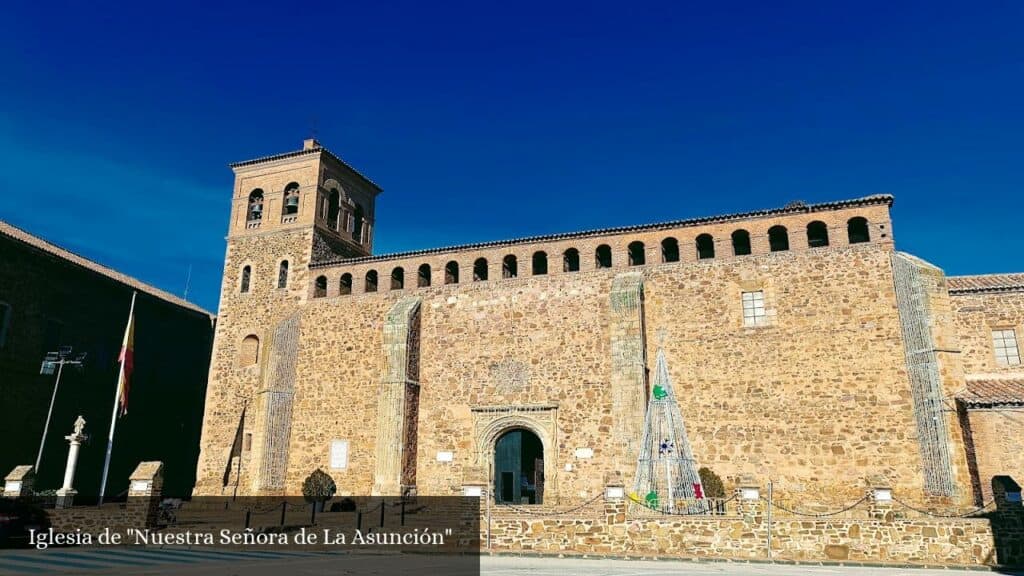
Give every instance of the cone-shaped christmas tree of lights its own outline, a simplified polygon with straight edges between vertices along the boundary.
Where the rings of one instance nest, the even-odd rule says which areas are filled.
[[[644,431],[633,488],[633,497],[649,507],[676,512],[698,511],[703,505],[697,501],[704,498],[703,489],[686,431],[684,421],[672,387],[664,351],[658,348],[652,391],[645,418]]]

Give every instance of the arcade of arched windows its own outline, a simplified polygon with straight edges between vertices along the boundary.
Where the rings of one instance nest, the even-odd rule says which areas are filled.
[[[468,255],[455,260],[449,255],[439,257],[437,262],[416,262],[412,259],[391,265],[390,290],[404,290],[460,284],[493,282],[548,274],[552,272],[571,273],[609,268],[618,268],[754,256],[777,252],[873,242],[888,237],[887,223],[872,224],[865,216],[856,216],[830,226],[818,219],[800,224],[790,221],[753,231],[749,221],[723,233],[720,226],[714,232],[643,232],[641,238],[624,237],[613,244],[604,239],[573,246],[562,243],[540,247],[531,245],[516,253],[501,252],[496,249],[481,255]],[[318,279],[313,289],[313,297],[354,294],[353,286],[365,286],[364,292],[377,292],[378,269],[385,265],[378,262],[361,271],[350,269],[328,281]],[[404,282],[404,269],[417,271],[416,282]],[[331,293],[329,286],[339,286],[339,291]],[[528,263],[523,270],[520,262]],[[585,269],[581,263],[590,263]],[[441,280],[433,282],[434,275]]]

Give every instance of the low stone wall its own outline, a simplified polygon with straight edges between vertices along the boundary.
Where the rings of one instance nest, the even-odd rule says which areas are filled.
[[[78,529],[88,533],[96,534],[107,528],[114,532],[123,532],[128,528],[136,528],[155,527],[151,517],[152,501],[148,498],[143,499],[131,499],[126,503],[119,503],[107,504],[101,507],[85,506],[47,510],[47,515],[54,530],[58,532],[73,532]]]
[[[771,523],[762,512],[729,516],[668,516],[649,518],[631,518],[627,513],[625,500],[605,501],[603,513],[572,517],[558,516],[547,517],[499,512],[491,514],[489,525],[490,551],[524,551],[553,554],[704,558],[754,560],[827,561],[958,566],[1018,565],[1024,562],[1024,516],[1019,509],[999,509],[984,517],[899,519],[865,518],[773,518]],[[769,524],[771,535],[771,552],[769,556]],[[486,518],[481,527],[487,529]]]
[[[717,517],[664,520],[639,519],[616,523],[592,519],[546,519],[528,520],[491,518],[491,548],[495,550],[513,550],[559,553],[604,555],[752,559],[767,559],[768,525],[765,521],[751,522],[742,518]],[[789,560],[878,562],[903,564],[990,565],[995,563],[995,544],[989,521],[985,519],[910,521],[842,520],[788,520],[772,522],[772,558]]]

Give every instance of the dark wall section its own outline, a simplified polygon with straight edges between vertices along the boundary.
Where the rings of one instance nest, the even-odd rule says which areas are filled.
[[[10,306],[7,330],[0,348],[0,476],[19,464],[34,464],[56,376],[39,375],[40,363],[45,353],[66,344],[89,354],[83,371],[64,369],[35,489],[39,491],[60,488],[69,444],[64,439],[79,413],[86,419],[90,441],[82,447],[75,485],[80,494],[76,502],[89,502],[98,494],[118,370],[117,359],[125,329],[133,288],[20,241],[0,235],[0,302]],[[135,366],[127,415],[118,420],[107,490],[108,498],[127,491],[128,476],[140,460],[160,460],[165,463],[165,494],[188,495],[194,482],[213,333],[211,316],[140,291],[136,305]]]

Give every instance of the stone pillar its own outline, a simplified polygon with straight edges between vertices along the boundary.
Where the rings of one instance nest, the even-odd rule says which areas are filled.
[[[25,496],[31,496],[35,478],[35,471],[33,465],[21,465],[14,468],[5,478],[4,490],[2,495],[6,498],[17,498]]]
[[[56,508],[66,508],[72,506],[74,497],[78,493],[73,487],[74,476],[76,471],[79,452],[81,444],[88,436],[83,432],[86,422],[80,414],[75,422],[73,433],[64,437],[70,443],[68,456],[62,488],[57,491]]]
[[[893,520],[893,495],[890,483],[887,479],[880,477],[869,478],[870,487],[868,493],[869,516],[874,519],[889,520]]]
[[[128,503],[127,509],[135,524],[146,527],[156,527],[158,518],[159,506],[162,494],[163,470],[163,464],[159,461],[151,461],[147,462],[141,462],[129,477]]]
[[[622,524],[626,522],[627,502],[625,495],[625,487],[620,483],[606,484],[604,502],[605,524],[612,525]]]
[[[746,519],[762,516],[762,510],[760,494],[760,488],[756,481],[750,477],[744,477],[740,482],[736,489],[736,505],[738,514]]]
[[[415,466],[414,452],[416,444],[414,424],[415,420],[409,412],[413,407],[414,394],[418,388],[418,317],[421,301],[419,297],[410,296],[401,299],[392,306],[385,319],[383,341],[385,357],[385,370],[379,391],[377,407],[377,427],[374,480],[372,495],[398,495],[403,493],[403,479],[415,478],[414,470],[407,469]]]

